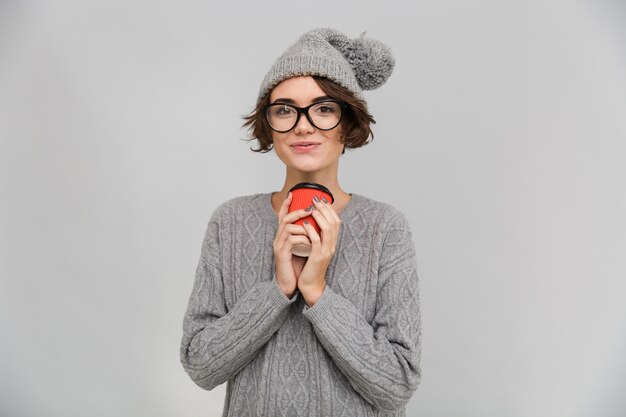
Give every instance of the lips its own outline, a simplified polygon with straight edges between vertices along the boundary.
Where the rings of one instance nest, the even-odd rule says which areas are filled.
[[[291,147],[295,152],[300,153],[304,153],[311,152],[320,146],[320,143],[316,142],[312,142],[302,141],[303,142],[298,142],[291,145]]]
[[[317,142],[305,141],[301,141],[303,142],[298,142],[291,145],[289,146],[296,147],[303,147],[315,145],[319,145],[319,143]]]

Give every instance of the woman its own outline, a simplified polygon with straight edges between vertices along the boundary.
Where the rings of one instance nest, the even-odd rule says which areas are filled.
[[[227,381],[227,390],[223,416],[405,416],[405,406],[420,382],[421,320],[414,245],[409,224],[402,212],[385,203],[343,190],[337,180],[338,162],[346,147],[357,148],[366,144],[374,122],[363,99],[362,90],[376,88],[385,82],[395,65],[389,49],[381,43],[363,36],[352,40],[334,29],[318,29],[308,32],[279,57],[262,82],[255,110],[245,119],[263,153],[273,148],[286,168],[286,178],[281,191],[237,197],[221,204],[212,214],[206,230],[192,293],[184,319],[180,357],[183,367],[195,383],[208,391]],[[328,187],[335,201],[314,201],[310,208],[288,212],[291,196],[288,191],[299,182],[314,182]],[[291,254],[295,244],[312,245],[308,259]],[[319,234],[310,224],[294,225],[295,220],[311,215],[321,229]]]

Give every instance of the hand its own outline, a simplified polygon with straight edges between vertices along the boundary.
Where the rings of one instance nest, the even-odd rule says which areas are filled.
[[[297,282],[307,258],[302,258],[292,255],[293,245],[302,244],[308,245],[311,243],[303,226],[291,224],[300,218],[309,216],[311,214],[302,209],[287,213],[293,196],[290,192],[282,204],[278,214],[278,229],[273,244],[277,281],[284,294],[289,298],[293,297],[297,286]]]
[[[341,220],[330,203],[314,201],[314,209],[311,213],[321,230],[321,237],[312,225],[305,222],[304,228],[312,244],[311,252],[297,283],[299,289],[309,307],[315,304],[323,292],[326,285],[326,281],[325,277],[327,269],[335,252],[340,229]]]

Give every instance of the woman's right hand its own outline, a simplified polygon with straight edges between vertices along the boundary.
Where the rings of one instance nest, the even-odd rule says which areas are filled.
[[[273,244],[277,280],[280,287],[288,298],[292,298],[297,288],[297,280],[303,267],[303,263],[301,259],[294,259],[292,252],[294,245],[301,244],[310,245],[311,243],[303,226],[291,224],[301,218],[309,216],[311,212],[308,212],[303,209],[296,210],[290,213],[288,211],[293,196],[290,192],[288,196],[281,205],[278,215],[278,229]],[[295,264],[299,267],[296,272]]]

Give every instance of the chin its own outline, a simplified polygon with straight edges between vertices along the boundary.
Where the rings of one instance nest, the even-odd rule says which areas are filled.
[[[276,154],[282,162],[290,169],[307,173],[314,173],[325,169],[332,165],[334,160],[330,155],[314,155],[316,156],[308,155],[291,155],[291,149]],[[340,155],[339,153],[336,157],[338,159]]]
[[[293,164],[295,165],[290,165],[291,170],[299,171],[305,173],[314,173],[322,170],[325,168],[322,166],[313,166],[309,165],[301,166],[303,165]]]
[[[321,160],[299,161],[294,161],[293,159],[288,161],[287,165],[292,169],[298,171],[310,173],[319,171],[324,169],[329,165],[323,163],[326,162]]]

